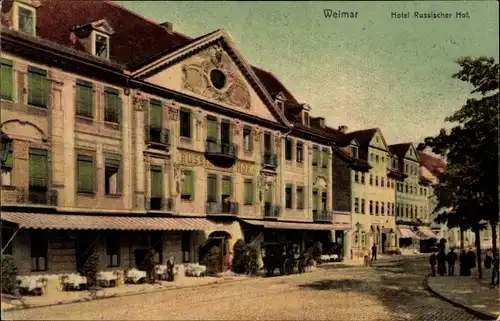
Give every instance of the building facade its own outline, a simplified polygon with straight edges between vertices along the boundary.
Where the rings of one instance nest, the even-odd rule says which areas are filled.
[[[330,137],[310,114],[312,108],[297,102],[286,89],[276,90],[277,77],[266,71],[250,65],[241,54],[228,34],[221,30],[193,39],[173,31],[171,24],[156,24],[110,2],[93,1],[68,3],[56,0],[47,0],[40,2],[14,1],[5,6],[2,21],[2,61],[1,130],[14,139],[11,155],[2,170],[2,248],[13,254],[20,274],[54,275],[78,271],[92,250],[100,253],[102,270],[123,270],[140,266],[147,249],[155,249],[158,264],[173,256],[177,262],[196,262],[211,238],[228,254],[238,239],[256,243],[291,240],[303,249],[313,242],[344,241],[339,236],[351,227],[350,214],[332,212],[333,157]],[[60,14],[69,7],[80,14],[76,17]],[[155,45],[143,39],[145,34],[156,39]]]

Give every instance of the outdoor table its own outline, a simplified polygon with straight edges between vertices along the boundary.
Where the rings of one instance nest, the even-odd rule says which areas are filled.
[[[19,283],[19,288],[20,288],[25,291],[29,292],[33,292],[34,290],[41,289],[44,287],[43,283],[40,278],[41,277],[35,276],[19,276],[16,278]]]
[[[86,285],[87,283],[87,278],[78,274],[69,274],[62,278],[61,283],[64,285],[70,286],[77,289],[80,288],[81,285]]]
[[[166,264],[164,265],[156,265],[155,268],[155,273],[158,278],[161,279],[161,278],[166,276],[167,269],[167,265]]]
[[[97,281],[104,284],[105,286],[109,286],[115,284],[116,284],[116,280],[118,279],[116,272],[110,271],[101,271],[103,272],[98,272],[97,277]]]
[[[147,275],[146,271],[141,271],[136,269],[132,269],[128,271],[127,272],[127,279],[135,283],[139,282],[141,279],[145,279],[147,276]]]

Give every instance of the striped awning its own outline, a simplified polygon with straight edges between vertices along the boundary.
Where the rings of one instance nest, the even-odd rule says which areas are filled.
[[[347,230],[351,228],[350,224],[333,224],[329,223],[329,224],[310,223],[304,222],[305,223],[297,222],[270,221],[254,220],[243,220],[243,222],[253,225],[262,226],[265,228],[274,229],[282,229],[305,230]]]
[[[398,227],[398,229],[400,236],[398,237],[403,238],[409,238],[420,239],[419,236],[414,233],[411,229],[402,227]]]
[[[208,230],[214,228],[215,224],[204,218],[187,218],[165,217],[129,216],[109,215],[111,216],[89,215],[62,214],[25,213],[21,212],[1,212],[1,220],[17,224],[19,228],[34,229],[51,229],[74,230]]]
[[[419,226],[418,229],[419,234],[424,238],[426,239],[433,238],[437,239],[438,238],[436,234],[433,232],[432,231],[430,227],[424,226]]]

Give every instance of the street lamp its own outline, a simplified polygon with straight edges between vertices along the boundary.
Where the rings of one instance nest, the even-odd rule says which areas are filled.
[[[0,159],[2,168],[4,166],[6,161],[7,161],[8,156],[11,149],[12,143],[13,140],[6,134],[2,131],[0,131],[1,136],[0,149]]]

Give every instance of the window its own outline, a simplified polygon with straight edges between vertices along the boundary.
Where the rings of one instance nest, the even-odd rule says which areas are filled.
[[[364,214],[365,214],[365,199],[361,199],[361,213]]]
[[[147,134],[149,134],[149,139],[151,142],[162,143],[163,119],[163,107],[161,101],[151,99],[149,106],[149,119],[148,123],[150,128],[147,128]]]
[[[93,118],[93,86],[90,82],[82,80],[76,80],[76,115],[91,118]]]
[[[384,165],[385,162],[385,157],[382,156],[381,161]]]
[[[227,176],[223,176],[225,177],[222,177],[222,187],[221,200],[224,201],[228,201],[231,199],[232,193],[232,181],[231,177]]]
[[[397,167],[397,160],[398,159],[394,158],[393,157],[392,164],[393,169],[396,169]]]
[[[94,170],[93,157],[85,155],[77,155],[77,163],[78,187],[77,191],[80,193],[94,193]]]
[[[47,271],[47,258],[48,242],[48,238],[46,233],[42,231],[34,231],[30,234],[30,238],[31,262],[31,271]]]
[[[373,215],[373,202],[371,199],[369,202],[369,214],[372,215]]]
[[[404,173],[408,173],[408,164],[404,164]]]
[[[210,79],[211,83],[215,88],[220,90],[224,88],[227,82],[227,78],[226,76],[221,70],[217,69],[212,69],[210,72]]]
[[[370,161],[372,161],[373,163],[374,159],[374,154],[372,153],[370,153]]]
[[[387,202],[387,215],[390,215],[391,211],[391,206],[390,202]]]
[[[355,171],[354,174],[354,180],[357,184],[359,181],[359,175],[357,171]]]
[[[384,184],[384,179],[385,178],[381,177],[381,187],[382,187],[386,186]]]
[[[120,235],[117,233],[110,232],[106,237],[106,247],[107,263],[108,267],[116,267],[120,266]]]
[[[391,211],[393,217],[395,214],[395,205],[393,202],[391,205]]]
[[[217,202],[217,176],[213,174],[208,174],[207,179],[207,201],[210,202]]]
[[[182,109],[180,111],[180,136],[186,138],[190,138],[192,137],[191,126],[191,114],[188,110]]]
[[[376,163],[379,163],[379,155],[376,155],[375,157]]]
[[[183,263],[186,263],[191,261],[191,250],[190,252],[191,246],[191,231],[182,231],[181,234],[181,250],[183,254],[183,260],[182,258]]]
[[[407,204],[405,204],[405,210],[406,214],[405,212],[405,217],[407,217],[408,219],[409,215],[409,209]]]
[[[364,185],[365,183],[365,174],[364,173],[360,173],[361,183],[362,184]]]
[[[95,37],[94,45],[95,51],[95,55],[103,59],[109,59],[109,37],[106,35],[101,34],[96,32]]]
[[[405,184],[405,192],[408,193],[408,186],[409,185]]]
[[[2,58],[0,58],[0,99],[13,100],[13,90],[14,92],[13,83],[13,62]]]
[[[410,217],[413,218],[414,216],[414,208],[411,204],[410,206]]]
[[[318,165],[318,161],[320,156],[319,154],[319,150],[317,146],[313,146],[312,164],[312,166],[316,166]]]
[[[18,30],[22,32],[27,33],[31,35],[35,35],[35,10],[31,8],[29,8],[18,6]]]
[[[29,154],[29,187],[30,197],[33,197],[31,201],[38,203],[45,203],[47,199],[48,181],[49,176],[48,167],[48,154],[46,150],[34,149],[30,149]]]
[[[244,182],[244,205],[253,205],[254,201],[254,192],[253,181],[250,179],[245,179]]]
[[[254,149],[253,148],[252,129],[249,127],[244,127],[243,131],[243,135],[244,151],[249,152],[250,152]]]
[[[9,151],[6,162],[5,163],[1,168],[1,182],[3,186],[11,186],[12,184],[12,179],[13,159],[13,152]]]
[[[411,184],[409,188],[410,188],[410,194],[413,194],[413,187]]]
[[[292,195],[293,185],[286,185],[285,190],[285,205],[287,209],[291,209],[292,207]]]
[[[351,146],[351,155],[353,158],[357,158],[359,157],[358,152],[358,147],[356,146]]]
[[[329,154],[327,149],[322,149],[322,167],[324,168],[328,168]]]
[[[377,175],[375,178],[375,186],[378,186],[379,184],[379,178]]]
[[[369,183],[369,185],[373,185],[373,176],[374,175],[370,174]]]
[[[384,202],[381,202],[380,209],[381,214],[384,215],[385,215],[385,208],[384,204],[385,206]]]
[[[115,195],[120,194],[120,189],[121,185],[120,178],[120,168],[121,162],[119,159],[107,158],[105,161],[105,194],[110,195]]]
[[[423,192],[424,196],[426,196],[427,195],[427,191],[424,187]]]
[[[378,215],[379,215],[379,203],[377,200],[375,203],[375,214]]]
[[[356,197],[355,200],[354,205],[354,209],[355,213],[359,213],[359,198]]]
[[[302,163],[303,161],[303,143],[301,142],[297,142],[296,145],[296,162],[298,163]]]
[[[310,119],[309,114],[310,113],[304,112],[304,125],[306,126],[310,126]]]
[[[297,205],[297,209],[304,209],[304,188],[302,187],[297,187],[296,190]]]
[[[216,117],[211,116],[207,116],[207,139],[214,141],[216,141],[217,140],[219,135],[218,132],[218,121]]]
[[[122,105],[121,107],[121,101],[118,90],[112,88],[106,87],[105,90],[105,115],[104,120],[107,122],[116,123],[120,123]]]
[[[163,167],[159,166],[152,165],[150,169],[150,183],[151,193],[150,191],[151,199],[151,210],[161,210],[161,201],[163,197]]]
[[[285,160],[291,161],[292,159],[292,140],[290,139],[286,139],[285,144]]]
[[[45,70],[30,66],[28,68],[28,104],[39,107],[46,108],[48,107],[48,100],[49,88],[47,78],[47,73]]]

